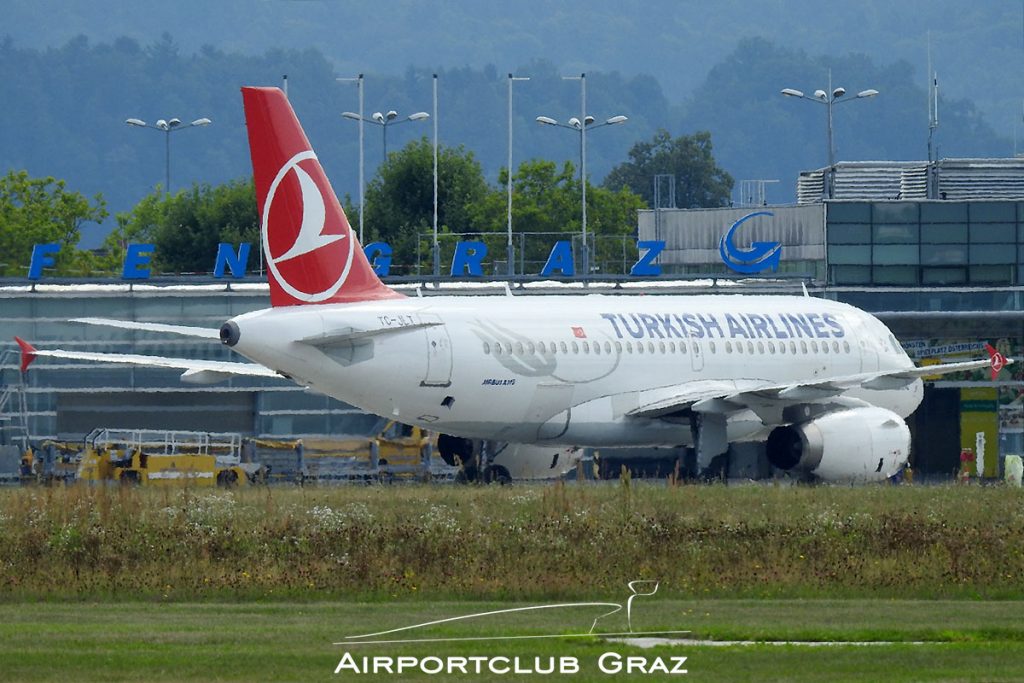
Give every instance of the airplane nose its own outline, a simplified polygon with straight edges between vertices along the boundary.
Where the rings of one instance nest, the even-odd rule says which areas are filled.
[[[240,331],[236,323],[229,321],[224,323],[220,329],[220,338],[223,344],[233,348],[238,342],[240,338]]]

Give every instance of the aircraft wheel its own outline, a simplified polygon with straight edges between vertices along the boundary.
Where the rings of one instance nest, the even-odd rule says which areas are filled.
[[[472,483],[479,481],[480,477],[479,469],[475,466],[468,466],[464,464],[462,468],[457,473],[455,479],[457,483],[465,484]]]
[[[504,466],[498,465],[493,465],[487,467],[484,471],[484,482],[488,484],[495,483],[501,485],[505,485],[511,483],[512,479],[510,473]]]

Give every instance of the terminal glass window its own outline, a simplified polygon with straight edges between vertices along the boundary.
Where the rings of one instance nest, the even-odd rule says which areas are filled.
[[[830,264],[847,264],[856,265],[870,262],[871,256],[871,246],[868,244],[837,244],[835,245],[830,245],[828,250],[829,260]]]
[[[920,205],[920,219],[922,224],[961,223],[966,223],[968,218],[967,211],[967,203],[963,202],[925,202]]]
[[[899,223],[916,224],[919,220],[919,204],[916,202],[877,202],[872,205],[872,221],[875,223]]]
[[[968,256],[967,246],[963,244],[922,244],[920,254],[921,264],[930,266],[934,265],[955,264],[966,264]]]
[[[938,223],[929,225],[925,224],[922,225],[920,236],[922,244],[955,244],[966,243],[968,240],[968,227],[966,222],[962,223]]]
[[[828,279],[831,284],[877,285],[1006,285],[1024,283],[1024,202],[996,201],[931,201],[829,201],[826,206]]]
[[[873,225],[872,235],[874,244],[915,244],[919,242],[919,226],[916,224],[889,224],[884,223]]]

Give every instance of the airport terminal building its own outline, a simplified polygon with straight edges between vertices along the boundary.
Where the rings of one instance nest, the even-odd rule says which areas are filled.
[[[629,284],[592,282],[592,291],[656,293],[708,292],[708,287],[692,287],[693,279],[723,283],[714,292],[799,292],[804,281],[812,294],[850,303],[883,319],[917,363],[929,363],[984,357],[983,342],[990,341],[1008,356],[1024,357],[1024,163],[1018,160],[955,160],[932,163],[840,163],[830,172],[818,170],[801,176],[797,204],[782,206],[749,206],[709,210],[662,209],[640,212],[637,239],[665,243],[655,261],[663,271],[656,279],[636,279]],[[68,319],[89,316],[218,328],[227,318],[269,305],[267,286],[254,277],[241,280],[181,279],[169,281],[64,283],[57,280],[10,280],[0,284],[0,433],[0,445],[17,437],[24,416],[31,438],[79,439],[96,427],[198,430],[284,438],[371,433],[379,419],[283,380],[244,377],[207,385],[183,384],[180,371],[45,359],[32,366],[21,391],[15,334],[43,348],[58,346],[86,351],[136,353],[217,360],[238,360],[218,341],[70,323]],[[1004,369],[994,383],[984,372],[947,376],[927,384],[924,403],[912,419],[916,471],[935,476],[950,476],[958,467],[962,448],[984,448],[987,472],[998,474],[995,453],[1024,453],[1024,365]],[[578,284],[544,286],[542,292],[579,293]],[[504,284],[494,284],[489,292],[504,296]],[[449,291],[450,281],[424,291]]]

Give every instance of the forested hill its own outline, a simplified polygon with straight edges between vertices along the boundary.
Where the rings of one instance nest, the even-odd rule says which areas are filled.
[[[251,174],[239,87],[243,85],[281,85],[281,74],[289,74],[289,96],[338,193],[358,195],[358,125],[340,114],[358,109],[357,87],[336,82],[337,73],[318,50],[272,51],[254,57],[204,48],[194,55],[181,52],[169,37],[144,47],[126,37],[97,45],[80,36],[57,50],[18,49],[10,38],[0,44],[0,96],[6,104],[0,111],[0,169],[27,169],[31,175],[65,178],[71,187],[89,195],[102,192],[112,213],[126,210],[165,179],[165,132],[125,125],[127,117],[149,122],[176,117],[186,123],[203,116],[212,120],[212,125],[175,131],[170,134],[172,191],[196,182],[217,183]],[[491,179],[507,161],[507,77],[491,68],[440,70],[440,137],[443,145],[464,145],[482,160]],[[622,113],[630,117],[629,125],[608,127],[588,152],[589,175],[598,182],[638,138],[650,136],[657,126],[668,126],[672,116],[658,84],[650,77],[595,73],[588,76],[588,110],[606,117]],[[540,126],[533,121],[541,113],[564,121],[579,114],[579,86],[569,87],[552,64],[537,62],[524,67],[533,80],[516,86],[516,164],[533,157],[577,161],[579,136],[570,131]],[[366,76],[366,112],[395,109],[403,116],[432,108],[432,73],[409,68],[403,76]],[[430,120],[393,125],[388,129],[388,149],[395,151],[412,139],[433,134]],[[367,124],[365,144],[367,181],[371,179],[383,155],[381,129]]]
[[[124,119],[212,118],[213,126],[175,132],[171,138],[172,188],[198,181],[215,183],[250,174],[238,86],[277,83],[288,73],[293,103],[340,194],[356,194],[358,171],[357,126],[339,115],[357,108],[356,88],[335,79],[365,72],[366,112],[395,109],[402,115],[431,108],[431,73],[439,73],[441,141],[474,151],[492,181],[507,158],[507,71],[533,79],[515,85],[515,164],[534,156],[560,161],[578,159],[577,135],[533,123],[538,114],[565,120],[579,113],[579,85],[561,76],[587,70],[588,112],[600,119],[624,113],[630,122],[588,135],[588,172],[597,183],[634,143],[665,127],[675,136],[710,129],[716,158],[736,178],[778,178],[771,201],[791,201],[796,173],[825,163],[825,108],[778,95],[783,86],[811,91],[826,86],[828,74],[851,93],[869,87],[882,91],[876,99],[841,104],[835,112],[838,159],[924,159],[926,134],[924,30],[933,28],[933,52],[943,87],[939,149],[946,156],[1009,155],[1013,150],[1011,125],[1001,125],[997,134],[979,108],[956,93],[977,93],[990,112],[998,99],[1020,93],[1020,7],[1011,3],[955,3],[945,0],[832,4],[822,17],[819,3],[787,0],[772,3],[593,1],[579,14],[570,6],[546,3],[394,2],[385,6],[338,2],[259,2],[95,3],[7,0],[0,49],[0,170],[16,168],[67,179],[70,187],[89,194],[102,192],[113,212],[125,210],[164,179],[164,133],[125,126]],[[432,131],[431,122],[409,122],[388,131],[391,150]],[[366,127],[367,179],[381,159],[380,129]]]
[[[566,73],[585,71],[620,71],[625,74],[651,74],[661,83],[670,102],[682,102],[714,66],[732,52],[741,38],[760,36],[776,44],[816,54],[862,53],[881,63],[904,60],[916,66],[919,82],[925,83],[926,35],[931,32],[933,59],[945,93],[956,99],[969,98],[1009,137],[1012,119],[1020,120],[1020,102],[1024,92],[1024,52],[1021,0],[858,0],[854,2],[822,2],[818,0],[589,0],[584,4],[546,0],[489,1],[471,0],[393,0],[383,3],[348,0],[178,0],[169,3],[152,0],[4,0],[0,33],[12,33],[21,47],[59,47],[78,34],[106,43],[125,35],[147,46],[167,30],[188,54],[210,44],[223,51],[255,55],[274,49],[318,49],[340,72],[402,74],[409,65],[431,69],[494,64],[500,73],[536,59],[546,59]]]

